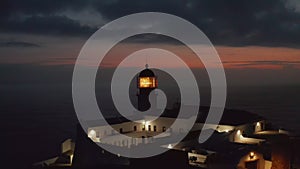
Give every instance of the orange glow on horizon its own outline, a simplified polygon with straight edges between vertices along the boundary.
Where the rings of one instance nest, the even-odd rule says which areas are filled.
[[[300,49],[295,48],[279,47],[271,47],[249,46],[241,47],[219,46],[215,46],[216,49],[219,55],[225,69],[251,69],[274,70],[278,70],[287,68],[290,69],[300,69]],[[115,46],[117,47],[107,54],[108,59],[104,59],[100,66],[104,68],[113,68],[117,66],[122,57],[130,55],[133,51],[147,48],[151,48],[155,47],[163,49],[170,51],[179,56],[184,56],[185,60],[189,67],[194,68],[204,68],[203,63],[194,56],[196,55],[187,48],[183,46],[175,45],[161,44],[158,46],[154,44],[150,45],[146,44],[122,44]],[[66,54],[66,56],[57,57],[48,59],[39,63],[42,65],[74,65],[77,56],[73,56],[71,57]],[[172,65],[172,61],[164,59],[163,55],[158,62],[162,63],[166,63],[166,67],[177,68],[175,65]],[[86,61],[85,66],[99,66],[91,62]],[[149,53],[148,57],[150,66],[152,61],[151,58],[151,53]],[[128,67],[135,67],[135,65],[128,65]]]

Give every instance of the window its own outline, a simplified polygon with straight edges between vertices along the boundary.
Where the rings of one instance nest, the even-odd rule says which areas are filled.
[[[120,133],[123,133],[123,129],[121,128],[119,129]]]
[[[163,125],[162,131],[165,132],[166,131],[166,127],[164,126]]]
[[[148,125],[148,131],[151,131],[151,125]]]
[[[145,131],[145,125],[143,125],[142,130]]]
[[[156,88],[157,86],[157,82],[156,77],[139,77],[138,84],[139,88]]]
[[[137,126],[134,126],[134,131],[137,131]]]
[[[154,132],[158,131],[157,130],[157,128],[155,124],[154,126]]]

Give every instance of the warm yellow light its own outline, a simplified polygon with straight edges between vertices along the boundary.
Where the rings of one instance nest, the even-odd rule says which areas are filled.
[[[260,122],[258,122],[257,121],[256,126],[260,126]]]
[[[238,130],[236,134],[237,137],[239,137],[239,139],[243,139],[242,132],[241,130]]]
[[[253,153],[255,152],[250,152],[250,158],[253,158],[255,154]]]
[[[139,80],[139,88],[156,88],[157,86],[157,82],[155,77],[140,77]]]
[[[72,166],[73,158],[73,154],[71,154],[70,157],[70,163]]]

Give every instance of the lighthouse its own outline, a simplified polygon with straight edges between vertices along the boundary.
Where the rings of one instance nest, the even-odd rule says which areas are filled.
[[[151,92],[152,91],[157,88],[158,84],[157,78],[152,70],[150,70],[148,64],[145,65],[146,68],[140,72],[137,78],[138,97],[138,110],[140,111],[144,111],[148,110],[151,106],[151,105],[149,101],[150,99],[152,103],[154,108],[156,108],[156,94],[152,95],[152,97],[149,96]]]

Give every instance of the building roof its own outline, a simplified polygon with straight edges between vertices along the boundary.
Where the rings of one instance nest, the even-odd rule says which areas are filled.
[[[155,77],[155,75],[153,71],[147,68],[143,70],[142,70],[139,75],[139,77]]]
[[[236,126],[244,124],[252,123],[263,120],[264,118],[261,116],[257,115],[257,114],[242,110],[232,109],[224,109],[224,111],[221,119],[219,123],[219,124],[223,125],[227,125]],[[200,107],[196,123],[205,123],[210,107]],[[179,111],[179,107],[177,107],[173,109],[166,109],[162,115],[164,117],[178,118],[177,117]]]
[[[257,114],[242,110],[232,109],[224,109],[224,111],[221,119],[219,123],[219,124],[226,125],[236,126],[244,124],[252,123],[263,120],[264,118],[261,116],[257,115]],[[204,123],[208,114],[209,108],[210,107],[202,107],[199,112],[200,112],[198,116],[197,122],[202,123]]]
[[[223,113],[222,117],[219,123],[221,125],[225,125],[236,126],[245,124],[252,123],[263,120],[265,119],[261,116],[257,115],[257,114],[242,110],[230,109],[225,109]],[[118,124],[126,122],[130,122],[130,120],[122,116],[117,117],[98,120],[93,120],[87,121],[88,126],[93,127],[98,126],[102,126],[106,124],[105,121],[111,125]],[[205,123],[209,111],[209,107],[200,107],[199,110],[198,116],[196,122],[199,123]],[[178,107],[171,109],[167,109],[162,113],[161,117],[176,118],[177,118],[179,110],[179,107]],[[145,115],[141,114],[140,116],[134,116],[137,121],[143,119]],[[185,117],[188,118],[190,117]]]
[[[128,122],[130,122],[130,120],[122,116],[118,117],[116,117],[104,119],[94,120],[90,120],[86,121],[87,125],[90,127],[94,127],[107,125],[107,123],[111,125],[123,123]]]
[[[213,132],[212,136],[205,142],[199,144],[198,139],[201,131],[202,132],[210,132],[208,131],[213,129],[209,129],[205,130],[197,131],[189,132],[189,133],[178,145],[178,146],[182,146],[184,149],[186,145],[186,148],[189,148],[197,150],[207,150],[215,152],[224,153],[228,153],[243,149],[249,145],[245,146],[244,144],[240,144],[234,143],[228,141],[231,133],[230,132],[228,133],[225,132],[221,133],[214,131]]]

